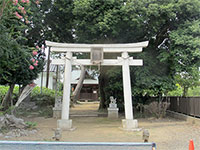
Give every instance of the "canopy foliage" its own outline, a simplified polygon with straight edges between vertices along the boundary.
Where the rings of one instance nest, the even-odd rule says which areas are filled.
[[[200,35],[199,25],[200,17],[200,0],[163,0],[159,1],[155,0],[108,0],[104,1],[92,0],[77,0],[64,2],[56,0],[52,3],[52,10],[47,14],[48,18],[55,17],[54,21],[51,20],[46,22],[51,28],[52,33],[58,37],[56,40],[60,42],[93,43],[131,43],[149,40],[149,46],[140,54],[129,54],[135,58],[140,58],[144,60],[144,67],[131,67],[132,91],[132,95],[152,96],[156,96],[165,94],[175,88],[176,83],[180,80],[176,80],[178,76],[184,79],[183,73],[187,74],[194,77],[193,71],[199,67],[200,45],[199,46]],[[104,83],[100,83],[102,98],[107,99],[111,94],[119,99],[123,99],[122,92],[123,88],[122,87],[121,69],[113,68],[102,68],[100,78],[100,82],[106,82]],[[194,81],[198,81],[196,77]]]
[[[179,79],[187,80],[188,76],[196,82],[199,77],[193,72],[198,72],[200,52],[200,0],[140,0],[107,0],[103,1],[95,0],[43,0],[37,5],[31,6],[32,10],[40,9],[38,12],[42,19],[38,19],[38,15],[34,14],[36,19],[34,28],[31,33],[28,39],[35,37],[35,33],[39,33],[41,41],[44,39],[60,42],[91,43],[131,43],[149,40],[149,45],[141,54],[129,54],[135,58],[140,58],[144,60],[144,65],[141,67],[131,67],[131,78],[132,92],[133,96],[141,95],[142,96],[158,96],[163,95],[175,88],[177,81],[182,86]],[[112,95],[123,101],[122,90],[121,68],[111,67],[113,68],[101,68],[100,79],[101,96],[104,101],[102,107],[106,105],[105,101]],[[187,82],[187,87],[191,87],[197,84],[188,84],[192,82]],[[182,75],[187,73],[187,78]]]

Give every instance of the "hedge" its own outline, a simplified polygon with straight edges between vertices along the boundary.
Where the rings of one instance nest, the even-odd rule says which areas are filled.
[[[31,94],[31,100],[37,102],[39,104],[43,105],[45,104],[52,105],[54,104],[55,94],[55,90],[53,90],[46,88],[43,87],[42,90],[42,95],[40,92],[40,87],[36,86],[33,90]],[[0,103],[1,103],[7,92],[9,88],[8,86],[0,86]],[[16,98],[18,95],[19,91],[19,87],[17,86],[15,86],[13,94],[13,98]],[[57,94],[58,96],[62,96],[62,92],[60,90]]]

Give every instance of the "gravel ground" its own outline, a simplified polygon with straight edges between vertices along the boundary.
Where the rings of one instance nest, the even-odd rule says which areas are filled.
[[[73,125],[76,129],[73,131],[63,131],[61,141],[76,142],[142,142],[142,131],[136,132],[131,132],[125,131],[121,129],[121,121],[122,117],[112,120],[105,117],[78,117],[77,118],[78,114],[84,115],[82,114],[87,115],[87,111],[90,116],[93,112],[95,114],[99,104],[86,103],[83,105],[78,105],[72,109],[71,113],[76,114],[76,118],[75,116],[71,118],[73,121]],[[138,119],[139,127],[143,129],[147,129],[150,133],[150,137],[149,142],[156,142],[158,150],[188,150],[189,142],[190,139],[193,139],[194,143],[195,149],[200,149],[200,126],[194,124],[190,124],[184,121],[178,120],[171,118],[159,119],[151,118],[146,119]],[[56,127],[56,119],[50,118],[43,118],[27,118],[28,122],[29,121],[37,122],[37,127],[38,131],[36,134],[28,136],[15,138],[7,139],[1,136],[0,140],[20,140],[31,141],[29,140],[38,141],[53,141],[52,137],[54,136],[54,130]]]

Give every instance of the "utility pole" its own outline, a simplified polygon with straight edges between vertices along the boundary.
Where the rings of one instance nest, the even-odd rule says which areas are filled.
[[[50,63],[50,51],[51,47],[49,47],[48,55],[47,66],[47,70],[46,83],[46,88],[48,88],[49,79],[49,75]]]

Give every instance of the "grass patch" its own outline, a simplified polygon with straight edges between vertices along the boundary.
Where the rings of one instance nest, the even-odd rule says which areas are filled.
[[[36,127],[37,123],[35,122],[28,121],[24,123],[27,125],[27,128],[32,129],[34,129]]]

